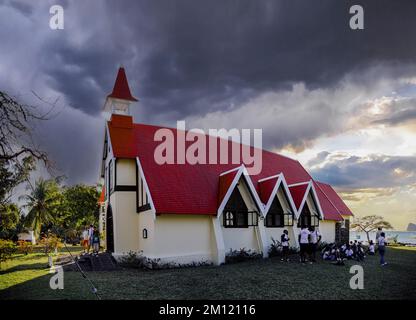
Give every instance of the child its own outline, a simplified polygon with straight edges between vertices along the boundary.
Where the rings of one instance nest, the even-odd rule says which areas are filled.
[[[100,243],[100,239],[98,230],[95,230],[93,236],[92,242],[93,246],[93,253],[97,255],[98,255]]]
[[[289,243],[288,230],[284,230],[282,235],[281,235],[282,253],[282,257],[281,261],[285,261],[287,262],[289,261],[288,257],[289,251]]]
[[[368,251],[368,255],[375,255],[375,246],[373,241],[371,239],[370,241]]]
[[[346,250],[345,253],[347,259],[350,260],[352,259],[353,255],[353,251],[351,247],[351,246],[348,245]]]
[[[378,240],[378,249],[380,256],[380,265],[383,266],[387,265],[384,258],[385,252],[386,243],[385,234],[384,232],[381,232],[379,237]]]

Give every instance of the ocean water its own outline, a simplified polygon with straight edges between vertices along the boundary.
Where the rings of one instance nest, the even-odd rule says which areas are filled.
[[[384,231],[388,242],[393,242],[396,238],[398,243],[411,244],[416,245],[416,232],[414,231]],[[350,231],[350,240],[354,240],[361,241],[364,243],[367,243],[367,237],[365,232]],[[376,241],[375,240],[376,232],[374,231],[375,232],[370,232],[370,240]]]

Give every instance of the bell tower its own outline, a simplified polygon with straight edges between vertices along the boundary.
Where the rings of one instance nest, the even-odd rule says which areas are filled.
[[[122,65],[118,71],[115,83],[113,89],[112,93],[107,96],[104,106],[103,111],[112,114],[130,115],[130,104],[139,100],[132,96],[127,79],[124,67]]]

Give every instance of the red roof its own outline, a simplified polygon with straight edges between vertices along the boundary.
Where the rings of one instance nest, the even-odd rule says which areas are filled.
[[[289,189],[293,200],[298,211],[300,208],[300,206],[305,195],[305,193],[309,185],[308,183],[303,183],[305,184],[302,184],[294,186],[289,186]]]
[[[238,170],[234,170],[221,175],[220,174],[219,181],[218,201],[218,207],[219,207],[226,194],[235,178],[238,172]]]
[[[229,181],[229,177],[220,178],[220,174],[235,168],[240,164],[231,164],[231,151],[233,142],[229,141],[229,164],[169,164],[159,165],[154,161],[154,151],[161,142],[153,140],[156,130],[167,128],[157,126],[141,124],[132,124],[131,116],[113,115],[108,125],[111,143],[115,158],[132,158],[139,157],[147,182],[157,214],[209,214],[214,216],[217,212],[219,199],[223,193],[223,189]],[[257,175],[249,176],[258,191],[263,183],[258,184],[258,180],[278,174],[283,173],[288,184],[308,181],[312,179],[309,174],[298,161],[262,149],[262,171]],[[330,205],[325,207],[329,214],[322,208],[326,219],[342,220],[341,215],[332,213],[337,209],[328,210],[334,206]],[[208,151],[209,141],[216,139],[218,148],[220,138],[204,135]],[[176,151],[176,140],[177,130],[173,127],[171,130],[175,138],[174,145]],[[319,201],[325,200],[323,193],[318,193]],[[194,143],[187,141],[186,147]],[[208,163],[208,153],[206,157]]]
[[[272,178],[258,182],[258,191],[260,199],[265,205],[269,200],[275,186],[279,177],[277,176]]]
[[[341,215],[354,215],[342,199],[332,187],[328,184],[316,181],[316,184],[320,190],[326,196],[324,197],[333,204]]]
[[[132,96],[127,79],[124,67],[120,67],[118,71],[118,72],[114,86],[112,93],[107,96],[109,98],[114,98],[131,101],[139,101],[134,97]]]

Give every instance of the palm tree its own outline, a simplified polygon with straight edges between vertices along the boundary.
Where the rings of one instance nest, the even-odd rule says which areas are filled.
[[[30,194],[22,196],[21,199],[27,200],[24,207],[28,209],[28,213],[25,219],[26,226],[32,228],[36,236],[38,236],[43,225],[54,221],[54,218],[60,198],[59,187],[55,180],[45,180],[40,178],[36,183]]]

